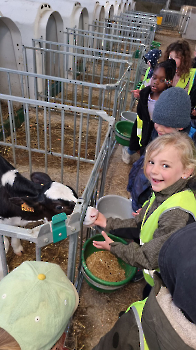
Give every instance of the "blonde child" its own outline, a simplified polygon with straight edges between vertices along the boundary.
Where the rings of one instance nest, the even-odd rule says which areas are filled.
[[[176,232],[164,243],[159,255],[159,263],[161,275],[156,272],[154,274],[155,285],[147,299],[133,303],[128,309],[117,321],[111,330],[103,336],[93,350],[137,350],[141,349],[160,350],[190,350],[196,349],[196,280],[195,275],[196,265],[196,261],[195,257],[196,253],[196,224],[195,222]],[[102,329],[104,335],[104,327]]]
[[[131,228],[140,228],[140,245],[134,242],[127,245],[119,243],[113,242],[103,230],[102,235],[106,241],[94,241],[94,246],[99,249],[106,249],[129,264],[144,269],[151,270],[158,269],[158,258],[159,252],[164,242],[177,230],[196,220],[196,200],[193,191],[191,190],[192,186],[195,181],[196,165],[196,151],[193,142],[189,137],[174,130],[172,134],[163,135],[157,138],[148,145],[145,157],[144,166],[144,171],[151,184],[153,193],[150,199],[143,206],[140,212],[135,218],[125,220],[109,218],[107,220],[104,215],[99,212],[95,224],[104,228],[107,232],[111,230],[126,227],[130,227],[130,238],[132,238]]]
[[[0,285],[0,350],[64,350],[65,329],[79,302],[77,291],[60,267],[55,264],[44,262],[30,261],[26,261],[1,280]]]

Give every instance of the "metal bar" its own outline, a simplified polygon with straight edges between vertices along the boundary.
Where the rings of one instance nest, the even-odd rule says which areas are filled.
[[[28,104],[24,105],[27,107],[25,107],[26,113],[26,137],[27,147],[29,154],[29,165],[30,173],[32,173],[32,165],[31,148],[30,131],[29,117],[29,113]]]
[[[64,157],[63,159],[64,151],[64,134],[65,118],[65,111],[63,110],[61,110],[61,181],[63,184],[63,169],[64,171],[63,167]]]
[[[48,165],[47,150],[47,118],[46,107],[44,107],[44,142],[45,158],[45,171],[47,174]]]
[[[9,273],[8,272],[6,257],[5,251],[4,240],[4,236],[2,235],[0,235],[0,261],[2,265],[3,276],[5,276]]]

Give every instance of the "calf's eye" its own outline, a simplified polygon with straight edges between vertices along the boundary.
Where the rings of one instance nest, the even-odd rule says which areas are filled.
[[[60,205],[59,205],[57,206],[56,207],[57,210],[62,210],[64,208]]]

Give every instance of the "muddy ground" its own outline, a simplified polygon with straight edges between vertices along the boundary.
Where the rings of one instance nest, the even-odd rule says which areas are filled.
[[[66,344],[67,348],[71,350],[91,350],[105,333],[109,331],[116,321],[120,311],[124,310],[133,302],[142,298],[142,291],[145,284],[144,279],[136,283],[131,282],[123,288],[115,292],[108,294],[98,292],[90,287],[84,280],[80,292],[80,302],[77,310],[74,316]],[[110,194],[117,194],[129,198],[129,194],[126,190],[128,179],[128,175],[132,166],[124,164],[121,158],[122,145],[116,145],[113,155],[110,161],[105,189],[105,195]],[[47,261],[49,256],[52,258],[48,261],[53,261],[59,264],[64,269],[66,269],[67,259],[67,246],[65,241],[65,245],[59,244],[52,245],[45,247],[42,251],[42,260]],[[167,45],[181,37],[178,33],[164,30],[156,33],[155,40],[161,42],[161,50],[164,51]],[[11,270],[23,261],[25,257],[18,257],[9,251],[8,254],[8,263]],[[35,257],[34,245],[24,241],[24,246],[26,259]],[[55,176],[54,180],[60,181],[60,174],[56,175],[56,170],[51,168],[49,173]],[[24,175],[28,177],[22,164],[20,164],[20,171]],[[193,51],[196,41],[189,41]],[[87,178],[89,178],[89,171],[86,170]],[[24,164],[23,158],[22,163]]]

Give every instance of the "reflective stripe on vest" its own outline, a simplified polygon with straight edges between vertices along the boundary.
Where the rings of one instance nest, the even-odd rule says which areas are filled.
[[[146,282],[152,287],[154,286],[154,281],[153,277],[152,277],[155,270],[150,270],[144,269],[143,271],[143,275]],[[159,269],[156,270],[159,271]]]
[[[181,78],[179,80],[177,84],[176,83],[176,87],[179,87],[184,89],[187,85],[189,82],[188,93],[189,95],[192,88],[194,80],[195,74],[196,74],[196,70],[195,68],[191,68],[189,74],[190,75],[187,75],[185,79]]]
[[[137,116],[137,136],[139,139],[139,143],[141,147],[141,143],[142,133],[143,121],[140,119],[138,115]]]
[[[133,311],[135,318],[138,327],[139,333],[140,349],[143,350],[149,350],[149,348],[146,342],[146,340],[143,331],[141,321],[143,310],[144,307],[146,302],[147,298],[145,300],[139,301],[138,301],[134,303],[128,308],[126,312],[128,312],[130,309],[130,307]]]
[[[150,70],[150,67],[147,68],[149,69],[147,69],[144,77],[143,82],[147,80],[147,77]]]
[[[143,89],[144,87],[145,89],[145,86],[148,86],[144,83],[148,83],[150,81],[150,77],[148,80],[147,78],[150,68],[150,66],[146,71],[146,72],[141,85],[139,90]]]

